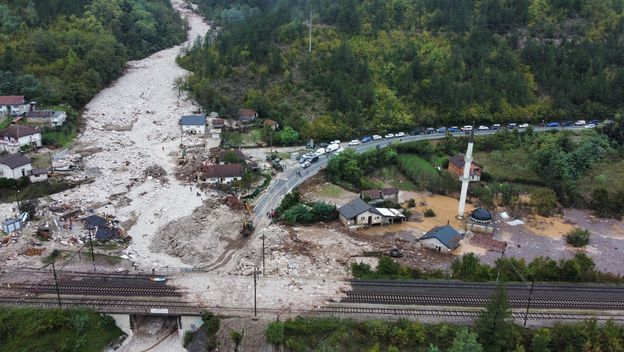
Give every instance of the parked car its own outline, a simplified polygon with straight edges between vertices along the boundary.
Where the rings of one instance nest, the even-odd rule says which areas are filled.
[[[482,125],[477,128],[480,130],[489,130],[490,128],[488,126]]]
[[[350,146],[355,146],[360,144],[360,141],[356,139],[352,140],[347,144]]]
[[[446,128],[444,127],[440,127],[436,129],[436,132],[439,133],[444,133],[446,132]]]
[[[456,126],[454,126],[449,128],[448,127],[448,131],[453,133],[454,132],[458,132],[459,130],[460,129]]]
[[[426,129],[426,134],[432,134],[436,132],[437,131],[433,128],[431,127]]]
[[[571,121],[565,121],[560,124],[563,126],[568,127],[573,125],[573,122]]]
[[[335,140],[331,142],[329,143],[331,144],[341,144],[341,141],[339,140]]]
[[[361,141],[363,143],[365,143],[370,142],[373,138],[370,136],[366,136],[362,138]]]
[[[495,124],[493,124],[491,128],[493,130],[497,130],[501,128],[501,124],[497,123]]]
[[[423,133],[424,132],[420,129],[416,129],[411,132],[409,133],[412,135],[419,135]]]
[[[469,131],[473,130],[473,126],[469,125],[466,125],[462,127],[462,131]]]
[[[517,123],[510,123],[506,126],[508,127],[506,128],[511,130],[517,128],[518,124],[517,126]]]
[[[591,123],[584,125],[584,128],[588,129],[592,129],[596,127],[596,125]]]
[[[584,120],[578,120],[573,124],[576,126],[584,126],[586,123],[586,121]]]
[[[333,144],[331,144],[325,148],[327,153],[330,153],[335,151],[339,149],[340,148],[339,144],[331,143]]]
[[[311,163],[317,162],[319,159],[319,157],[317,156],[315,156],[309,159],[310,164]]]
[[[405,133],[403,132],[398,132],[396,135],[396,137],[404,137],[405,135]]]
[[[326,154],[326,152],[325,148],[320,148],[315,151],[314,155],[318,157],[319,156]]]
[[[519,125],[519,128],[521,128],[525,129],[529,127],[529,124],[527,123],[523,123]]]
[[[559,127],[560,125],[560,123],[558,122],[550,122],[545,126],[550,127]]]
[[[594,120],[589,121],[589,125],[590,124],[598,125],[600,123],[599,120],[594,119]]]
[[[379,140],[383,138],[379,135],[373,135],[372,138],[374,140]]]
[[[344,151],[344,147],[343,149],[342,147],[340,148],[334,152],[334,155],[338,155]]]
[[[306,161],[300,166],[304,169],[308,169],[306,168],[310,167],[311,163],[310,161]]]
[[[395,136],[393,133],[389,133],[385,135],[384,138],[388,139],[390,138],[394,138]]]

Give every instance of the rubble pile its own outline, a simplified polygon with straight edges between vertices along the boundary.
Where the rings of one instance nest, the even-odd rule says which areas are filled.
[[[162,166],[155,164],[153,164],[144,170],[144,175],[148,180],[155,179],[160,180],[162,184],[168,182],[167,176],[167,172]]]
[[[243,205],[237,197],[233,195],[227,195],[221,199],[221,203],[227,206],[231,209],[237,211],[243,210],[244,209]]]
[[[201,267],[210,264],[222,251],[221,247],[230,242],[243,239],[239,236],[240,229],[243,217],[241,213],[232,212],[228,207],[217,200],[211,199],[197,209],[190,215],[170,222],[156,233],[150,246],[151,251],[162,252],[180,258],[183,263]]]

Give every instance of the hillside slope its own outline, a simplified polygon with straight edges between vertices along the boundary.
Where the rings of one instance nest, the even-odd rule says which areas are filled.
[[[232,116],[241,104],[256,109],[262,117],[274,118],[283,126],[292,126],[305,137],[326,139],[351,137],[363,133],[391,131],[426,125],[447,125],[468,122],[542,121],[552,119],[607,118],[624,108],[624,18],[622,1],[562,0],[447,0],[443,1],[421,0],[315,0],[311,1],[243,0],[236,1],[200,0],[200,10],[220,26],[209,41],[195,43],[178,62],[195,73],[187,79],[187,88],[204,108]],[[312,12],[312,52],[308,53],[307,18]]]

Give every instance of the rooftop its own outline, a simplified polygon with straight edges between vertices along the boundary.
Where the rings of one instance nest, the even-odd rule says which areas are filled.
[[[464,168],[465,164],[465,158],[464,154],[457,154],[449,158],[449,164],[452,164],[459,168]],[[479,165],[473,161],[472,164],[474,164],[476,166],[481,166]]]
[[[51,117],[54,115],[54,111],[50,110],[32,110],[26,113],[26,118],[46,118]]]
[[[432,229],[420,238],[420,240],[434,238],[441,242],[445,246],[451,250],[453,250],[459,247],[459,243],[463,236],[456,230],[452,226],[448,225],[439,226]]]
[[[0,137],[7,137],[17,139],[21,137],[33,135],[39,133],[38,130],[29,126],[19,125],[15,124],[10,126],[4,130],[0,132]]]
[[[243,173],[243,169],[241,164],[235,163],[236,164],[213,165],[206,165],[201,168],[206,178],[219,178],[238,177],[242,177]]]
[[[369,210],[374,211],[375,207],[367,203],[360,198],[355,198],[350,202],[339,208],[338,211],[341,215],[347,219],[351,219],[356,216],[360,214]]]
[[[7,105],[21,105],[25,104],[25,101],[24,96],[0,96],[0,106]]]
[[[490,212],[483,208],[477,208],[471,213],[470,218],[473,220],[480,222],[491,222],[492,218],[492,216]]]
[[[10,154],[3,157],[0,157],[0,164],[3,164],[8,166],[9,168],[14,169],[32,163],[31,159],[30,159],[22,154],[18,153],[14,154]]]
[[[182,116],[180,120],[180,124],[183,125],[193,125],[197,126],[206,125],[206,116],[204,115],[190,115],[186,116]]]

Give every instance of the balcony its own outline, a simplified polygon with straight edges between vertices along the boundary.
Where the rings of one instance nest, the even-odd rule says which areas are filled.
[[[470,182],[476,182],[480,181],[480,174],[470,174],[467,180]],[[464,179],[463,175],[462,175],[458,177],[459,181],[462,182],[464,181]]]

